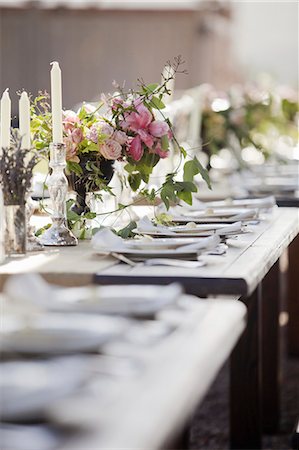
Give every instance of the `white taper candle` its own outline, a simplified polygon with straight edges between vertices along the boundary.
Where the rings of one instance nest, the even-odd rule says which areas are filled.
[[[27,92],[23,91],[20,98],[19,103],[19,128],[20,134],[22,137],[21,149],[29,149],[31,148],[30,131],[30,103]]]
[[[52,137],[53,143],[63,143],[62,115],[62,94],[61,71],[58,62],[52,62],[51,77],[51,97],[52,119]]]
[[[10,138],[11,116],[11,102],[8,90],[7,88],[2,94],[0,111],[1,117],[0,140],[0,154],[2,154],[2,148],[6,148],[10,147]]]

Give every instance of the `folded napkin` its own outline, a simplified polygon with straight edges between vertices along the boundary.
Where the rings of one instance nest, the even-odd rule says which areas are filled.
[[[240,221],[234,223],[215,230],[215,233],[218,235],[224,235],[228,233],[230,234],[234,232],[238,232],[242,230],[242,222]]]
[[[113,249],[121,250],[126,248],[122,238],[121,237],[116,235],[112,230],[108,228],[104,228],[100,230],[92,237],[91,243],[92,247],[97,251],[109,252],[114,250]]]
[[[255,209],[264,209],[271,208],[276,205],[275,197],[271,195],[266,197],[258,198],[231,199],[229,198],[225,200],[201,203],[204,205],[204,209],[210,208],[214,209],[215,208],[232,208],[233,213],[233,208],[238,207],[238,208],[247,207]]]
[[[154,313],[155,311],[174,303],[179,299],[183,292],[181,285],[174,283],[164,286],[149,285],[103,286],[89,286],[70,288],[62,288],[53,286],[44,281],[39,274],[28,274],[11,276],[4,286],[4,294],[9,300],[6,304],[18,304],[27,310],[28,317],[33,311],[33,307],[40,306],[40,312],[62,312],[66,311],[70,312],[104,314],[118,314],[133,315]],[[15,308],[13,312],[15,316],[19,315],[19,310]]]
[[[206,238],[201,238],[197,240],[199,241],[194,243],[181,246],[179,248],[180,252],[185,251],[196,251],[204,249],[206,250],[210,250],[215,248],[220,242],[220,238],[218,235],[214,235]]]
[[[145,216],[137,222],[137,228],[138,232],[142,233],[147,232],[157,232],[162,233],[165,235],[173,236],[177,236],[177,234],[169,229],[168,227],[161,225],[159,225],[155,226],[148,217]]]
[[[256,209],[246,209],[248,210],[241,213],[235,215],[230,218],[237,221],[247,220],[245,219],[254,219],[258,217],[258,210]]]

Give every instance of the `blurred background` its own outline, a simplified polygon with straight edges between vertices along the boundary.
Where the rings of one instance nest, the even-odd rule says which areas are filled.
[[[99,99],[100,93],[114,90],[111,84],[114,79],[129,86],[140,76],[147,82],[159,81],[162,68],[167,60],[181,54],[186,62],[187,75],[177,76],[176,89],[187,89],[207,81],[219,89],[225,89],[233,83],[254,79],[261,73],[267,73],[281,84],[287,84],[296,89],[298,81],[298,2],[289,1],[167,0],[160,1],[70,0],[42,0],[38,1],[0,0],[0,91],[9,87],[12,98],[13,115],[17,113],[16,91],[24,88],[35,96],[38,90],[50,90],[50,61],[58,60],[63,72],[63,99],[65,108],[71,108],[84,100],[89,101]]]

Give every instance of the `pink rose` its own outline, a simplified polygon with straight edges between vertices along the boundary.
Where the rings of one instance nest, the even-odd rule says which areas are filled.
[[[94,125],[92,125],[92,126],[87,134],[87,139],[88,139],[95,143],[98,143],[98,130],[96,126]]]
[[[111,139],[108,139],[105,143],[100,146],[100,152],[105,159],[110,160],[116,160],[120,158],[122,153],[122,149],[121,145],[117,142]]]
[[[83,134],[83,130],[82,132],[81,128],[75,128],[71,133],[71,135],[72,139],[75,144],[78,144],[82,141],[84,137]]]
[[[152,121],[149,126],[149,131],[153,136],[157,137],[161,137],[168,134],[169,128],[168,124],[165,122],[157,120]]]
[[[138,135],[134,138],[133,138],[129,145],[128,149],[128,153],[135,161],[139,161],[141,158],[143,154],[143,150],[140,136]]]
[[[112,135],[114,131],[114,130],[111,125],[104,121],[99,121],[101,122],[97,122],[97,126],[99,127],[100,134],[101,133],[105,135],[110,138]]]
[[[76,113],[70,110],[68,110],[63,112],[64,116],[65,116],[63,120],[64,129],[67,133],[67,131],[71,131],[75,128],[75,124],[79,123],[80,121],[80,120]]]
[[[127,143],[128,137],[123,131],[118,130],[116,131],[115,131],[113,135],[113,139],[121,145],[123,145]]]
[[[66,146],[66,159],[67,161],[71,161],[79,163],[80,162],[79,158],[76,153],[77,149],[77,147],[74,143],[71,137],[72,136],[69,136],[64,138],[64,143]]]

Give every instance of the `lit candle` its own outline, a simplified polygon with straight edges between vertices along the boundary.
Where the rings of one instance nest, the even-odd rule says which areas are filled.
[[[0,155],[2,152],[2,148],[9,148],[10,146],[10,138],[11,116],[11,101],[9,96],[8,89],[6,89],[3,93],[1,100],[1,105],[0,110],[1,118],[0,141]]]
[[[61,71],[58,62],[53,62],[51,72],[51,97],[52,119],[52,137],[53,143],[63,143],[62,118],[62,94]]]
[[[21,148],[24,149],[30,149],[31,145],[30,138],[30,103],[27,92],[23,91],[21,95],[19,102],[19,128],[20,134],[22,138]]]

